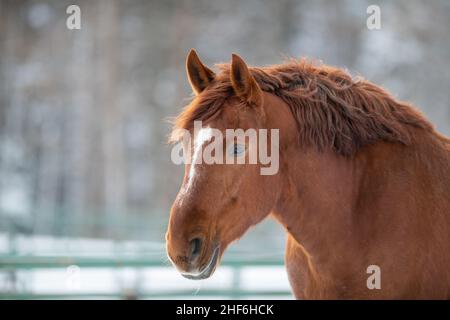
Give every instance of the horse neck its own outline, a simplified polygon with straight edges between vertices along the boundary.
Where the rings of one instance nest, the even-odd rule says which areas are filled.
[[[358,158],[350,159],[339,156],[331,152],[317,152],[315,148],[305,149],[298,145],[298,128],[288,106],[279,98],[273,95],[265,93],[264,99],[267,128],[280,128],[280,177],[281,193],[272,213],[296,241],[305,247],[308,252],[325,249],[324,242],[329,241],[331,245],[338,238],[346,237],[351,227],[352,206],[354,202],[356,189],[358,190],[360,177],[363,169]]]
[[[293,239],[318,260],[336,256],[338,251],[344,253],[356,248],[366,236],[361,232],[374,232],[371,224],[377,209],[370,209],[376,200],[381,208],[389,204],[384,203],[389,196],[384,188],[392,184],[393,177],[402,176],[405,183],[402,193],[417,176],[414,170],[403,170],[407,167],[429,165],[424,162],[429,160],[414,155],[421,154],[430,154],[426,148],[430,148],[430,138],[418,128],[416,133],[424,139],[423,143],[419,143],[414,147],[406,147],[396,143],[377,142],[362,149],[353,156],[345,157],[337,154],[330,150],[319,152],[313,147],[306,149],[298,144],[298,128],[287,105],[276,96],[265,94],[265,109],[268,127],[280,129],[280,162],[281,190],[279,198],[272,212],[275,218],[282,224]],[[368,199],[365,195],[380,193]],[[424,150],[413,150],[413,148],[421,148]],[[392,217],[398,213],[391,212]]]
[[[274,215],[285,227],[288,233],[312,255],[318,258],[322,255],[326,258],[333,251],[338,250],[337,247],[351,242],[352,229],[354,225],[352,221],[354,215],[353,210],[360,187],[364,169],[357,159],[349,159],[337,156],[331,153],[319,153],[313,150],[296,151],[289,157],[290,161],[284,162],[282,170],[284,183],[280,198],[274,210]]]
[[[280,198],[274,209],[273,215],[286,229],[290,236],[308,252],[317,262],[342,259],[356,250],[362,250],[368,240],[374,241],[389,236],[390,225],[402,226],[406,231],[410,228],[419,227],[421,211],[413,206],[419,206],[421,194],[433,193],[446,189],[445,180],[440,177],[450,175],[450,159],[449,148],[443,147],[443,139],[419,129],[411,129],[415,137],[412,145],[408,146],[380,141],[365,147],[352,156],[348,157],[337,155],[333,152],[317,152],[314,148],[303,150],[298,147],[287,150],[287,154],[280,154],[281,162],[280,166],[283,179],[283,186]]]

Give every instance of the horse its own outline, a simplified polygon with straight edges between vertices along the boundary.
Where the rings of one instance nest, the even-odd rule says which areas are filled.
[[[450,299],[450,139],[437,132],[429,120],[409,103],[400,101],[382,88],[361,77],[354,77],[346,70],[305,58],[289,60],[279,65],[264,67],[249,67],[240,56],[233,53],[231,63],[219,64],[215,72],[201,62],[195,50],[190,50],[186,60],[187,77],[194,93],[193,99],[175,119],[170,141],[176,143],[181,139],[176,128],[192,132],[194,121],[202,121],[205,128],[214,128],[223,132],[227,129],[279,129],[279,171],[271,175],[262,175],[259,170],[264,164],[228,164],[186,163],[183,182],[171,209],[166,238],[167,253],[171,262],[184,277],[191,279],[205,279],[212,275],[229,244],[242,237],[247,230],[269,216],[281,224],[287,234],[285,265],[294,296],[298,299]],[[211,143],[208,138],[198,141],[199,145],[185,149],[192,154]],[[246,158],[248,149],[239,152]]]

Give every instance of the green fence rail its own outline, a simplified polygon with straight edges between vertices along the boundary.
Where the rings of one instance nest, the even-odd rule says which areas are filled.
[[[56,293],[10,292],[0,292],[0,299],[84,299],[93,298],[116,299],[162,299],[182,297],[193,298],[217,297],[238,299],[248,297],[290,297],[291,293],[287,290],[247,290],[240,287],[242,267],[278,267],[283,265],[283,260],[278,257],[250,257],[246,258],[236,256],[232,256],[222,261],[221,266],[229,267],[232,271],[231,287],[224,289],[202,289],[194,293],[192,289],[160,290],[148,292],[138,290],[122,292],[68,293]],[[168,263],[160,259],[155,259],[155,256],[145,256],[133,257],[125,256],[103,257],[69,256],[44,256],[22,255],[0,255],[0,273],[13,273],[19,270],[33,270],[53,268],[64,268],[75,265],[79,267],[100,268],[150,268],[169,267]]]
[[[94,257],[72,256],[54,256],[10,255],[0,256],[0,270],[11,269],[18,269],[57,268],[66,267],[72,265],[76,265],[80,267],[166,267],[169,265],[163,261],[156,260],[153,256],[148,258],[144,257],[123,257],[119,256],[113,257]],[[228,267],[283,266],[283,261],[277,258],[266,257],[251,259],[233,257],[229,257],[220,264]]]

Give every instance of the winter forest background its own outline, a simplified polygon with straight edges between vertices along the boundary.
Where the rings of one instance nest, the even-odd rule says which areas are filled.
[[[101,1],[1,1],[0,8],[0,232],[62,236],[154,241],[163,244],[169,209],[181,183],[183,168],[170,163],[170,147],[166,142],[170,127],[168,119],[176,115],[187,102],[191,93],[185,76],[184,61],[189,49],[194,47],[207,65],[230,60],[232,51],[238,53],[251,65],[279,64],[284,58],[306,56],[345,68],[385,87],[400,99],[411,101],[429,116],[441,132],[450,135],[450,0],[414,1],[343,1],[282,0],[274,1],[201,1],[195,0],[174,1],[105,0]],[[274,246],[283,247],[283,231],[270,221],[255,229],[245,241],[258,245],[251,239],[273,239]],[[368,30],[366,9],[371,3],[381,7],[381,30]],[[81,7],[81,30],[68,30],[66,9],[72,3]]]

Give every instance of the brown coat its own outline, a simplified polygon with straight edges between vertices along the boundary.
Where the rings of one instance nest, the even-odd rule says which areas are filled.
[[[450,141],[435,131],[427,119],[409,104],[398,101],[381,88],[363,79],[354,79],[343,70],[327,66],[314,65],[306,61],[295,61],[267,68],[248,68],[241,58],[233,54],[232,65],[221,65],[217,75],[201,63],[193,50],[187,58],[188,77],[197,95],[177,119],[174,127],[191,130],[193,121],[200,120],[212,127],[222,130],[229,128],[278,128],[280,132],[280,171],[274,176],[260,176],[256,165],[199,165],[200,176],[188,193],[184,189],[188,179],[186,174],[181,191],[172,208],[167,237],[168,255],[181,272],[194,279],[211,275],[226,247],[252,226],[271,214],[283,225],[287,233],[286,264],[290,282],[296,298],[317,299],[450,299]],[[377,265],[381,273],[381,289],[369,289],[367,267]]]

